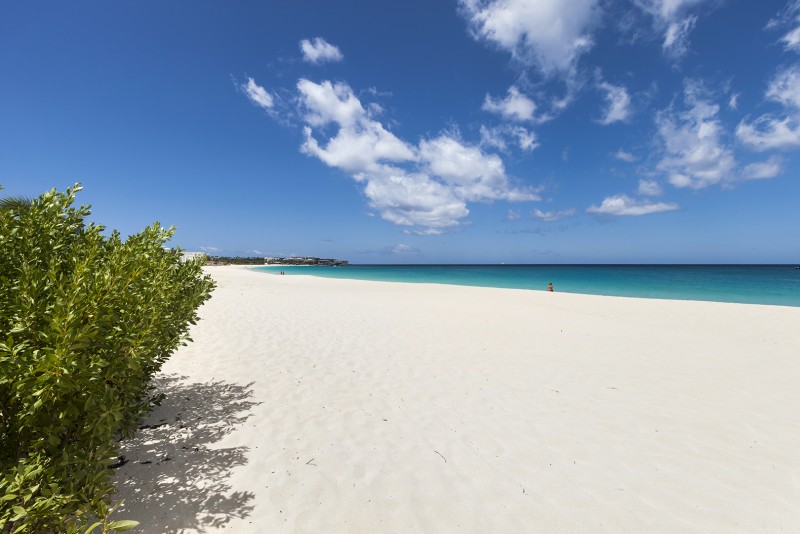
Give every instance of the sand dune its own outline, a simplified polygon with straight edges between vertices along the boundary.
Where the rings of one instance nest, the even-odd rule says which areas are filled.
[[[269,275],[232,267],[209,268],[219,285],[192,334],[195,342],[181,349],[166,365],[159,384],[168,396],[136,438],[122,444],[128,463],[116,471],[125,505],[119,516],[141,520],[143,532],[634,532],[797,532],[800,520],[800,308],[620,298],[422,284],[401,284]]]

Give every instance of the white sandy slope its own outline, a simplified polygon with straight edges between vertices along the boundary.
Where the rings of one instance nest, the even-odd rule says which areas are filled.
[[[324,279],[307,276],[276,276],[233,267],[209,268],[219,285],[193,332],[194,343],[178,351],[165,367],[161,384],[168,398],[151,416],[136,438],[122,443],[128,463],[116,472],[125,504],[117,517],[140,519],[144,532],[632,532],[797,532],[800,528],[800,308],[604,297],[530,291]]]

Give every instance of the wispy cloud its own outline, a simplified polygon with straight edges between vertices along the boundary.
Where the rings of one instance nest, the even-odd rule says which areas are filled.
[[[303,59],[308,62],[316,64],[328,62],[335,62],[343,60],[344,57],[339,48],[329,43],[319,36],[311,40],[305,39],[300,42],[300,49],[303,55]]]
[[[624,122],[628,120],[632,114],[631,105],[631,99],[626,88],[603,81],[597,85],[605,94],[606,106],[604,110],[604,115],[600,122],[601,124],[606,125],[616,122]]]
[[[697,21],[697,16],[690,13],[691,8],[704,4],[712,5],[716,0],[634,0],[635,4],[646,13],[652,16],[656,30],[663,34],[662,48],[665,55],[676,59],[686,54],[689,49],[689,36]]]
[[[605,198],[599,206],[592,205],[585,211],[595,214],[623,216],[639,216],[678,210],[680,206],[670,203],[656,203],[645,201],[638,201],[623,194]]]
[[[552,222],[560,220],[571,216],[575,214],[575,208],[570,208],[558,211],[543,211],[538,209],[534,209],[531,213],[532,217],[543,221]]]
[[[775,155],[766,161],[753,163],[745,166],[742,172],[742,178],[748,180],[773,178],[779,175],[783,172],[783,160]]]
[[[271,94],[267,92],[264,88],[255,83],[254,78],[248,77],[246,83],[240,86],[250,100],[263,109],[271,109],[274,104],[274,100]]]
[[[480,126],[481,144],[483,146],[492,147],[504,152],[509,151],[509,143],[526,152],[532,151],[540,146],[536,133],[518,125],[503,125],[495,127]]]
[[[662,194],[663,192],[661,185],[655,180],[640,179],[638,186],[638,191],[639,195],[650,196],[657,196]]]
[[[420,251],[418,248],[413,247],[403,243],[390,246],[386,247],[380,251],[383,255],[399,256],[404,257],[415,256],[419,255]]]
[[[776,149],[786,149],[800,147],[800,66],[795,65],[780,71],[770,83],[766,94],[766,98],[781,105],[784,113],[762,115],[752,122],[744,121],[740,122],[735,133],[740,141],[757,151],[762,151]]]
[[[728,103],[728,107],[733,110],[738,110],[738,101],[740,94],[738,93],[734,93],[729,99]]]
[[[788,28],[788,32],[783,35],[780,39],[786,50],[800,53],[800,0],[790,0],[786,5],[767,25],[767,29],[780,29],[784,31]]]
[[[615,159],[629,163],[637,161],[637,159],[635,155],[622,149],[620,149],[613,155]]]

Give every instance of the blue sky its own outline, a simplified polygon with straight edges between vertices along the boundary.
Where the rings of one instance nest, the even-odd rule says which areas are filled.
[[[800,0],[489,0],[378,2],[336,2],[0,2],[0,181],[7,194],[33,195],[82,182],[81,202],[93,205],[93,219],[129,235],[156,221],[179,228],[173,243],[187,249],[234,255],[309,255],[344,258],[357,263],[796,263],[800,257]]]

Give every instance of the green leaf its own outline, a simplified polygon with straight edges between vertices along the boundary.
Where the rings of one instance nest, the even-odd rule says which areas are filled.
[[[122,520],[118,521],[114,521],[108,525],[108,529],[114,531],[126,531],[130,530],[139,525],[139,521],[127,520]]]
[[[16,513],[17,517],[18,518],[23,517],[27,515],[27,512],[23,507],[16,505],[12,507],[12,510]]]
[[[97,527],[102,525],[102,522],[96,522],[94,523],[88,527],[86,531],[84,531],[84,534],[89,534]]]

